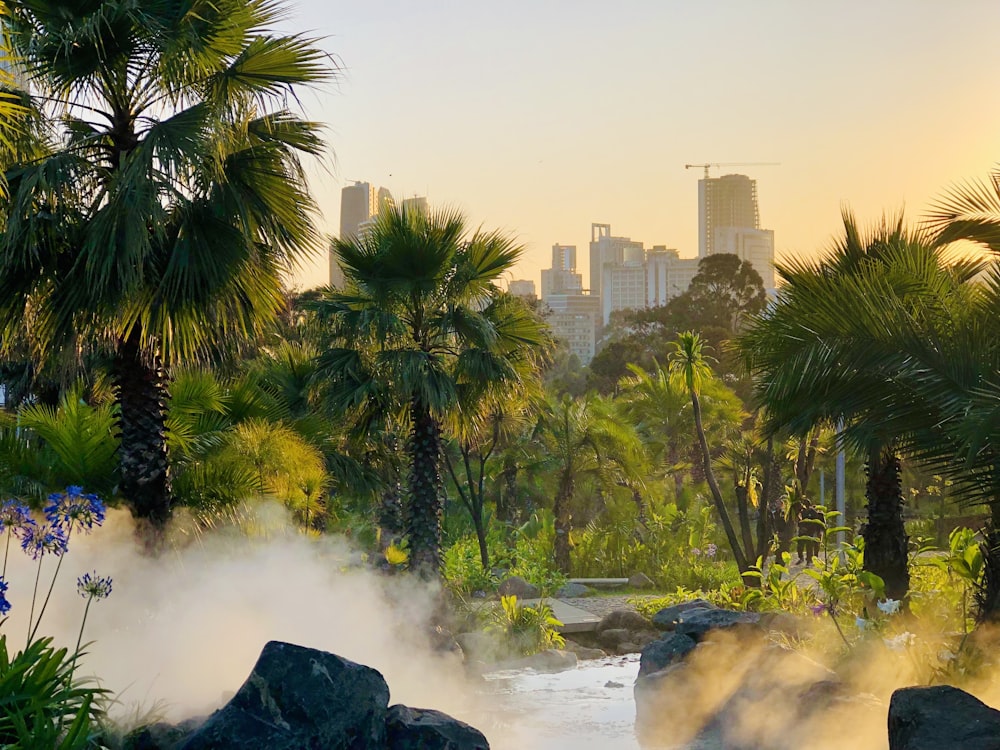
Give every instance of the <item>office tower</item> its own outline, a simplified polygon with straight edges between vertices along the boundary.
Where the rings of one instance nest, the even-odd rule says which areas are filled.
[[[742,260],[749,262],[761,277],[765,288],[772,295],[775,290],[774,259],[774,231],[737,227],[719,227],[716,232],[716,253],[728,253],[736,255]]]
[[[646,277],[646,306],[651,307],[663,306],[672,299],[687,291],[692,280],[698,271],[699,258],[680,258],[677,249],[669,249],[664,246],[654,246],[647,254],[645,267]]]
[[[527,299],[536,299],[536,290],[534,280],[511,280],[508,285],[508,291],[511,295],[521,297]]]
[[[602,324],[607,325],[610,320],[610,314],[614,311],[632,309],[643,309],[647,307],[646,294],[646,269],[643,261],[633,259],[620,263],[605,263],[602,272],[602,287],[600,297],[602,313]]]
[[[345,240],[355,237],[362,226],[377,214],[379,207],[379,194],[374,186],[366,182],[355,182],[354,184],[343,188],[341,195],[340,226],[339,237]]]
[[[634,284],[633,274],[628,272],[617,274],[616,281],[604,277],[610,273],[610,269],[622,266],[641,266],[644,261],[644,251],[642,243],[629,238],[612,236],[610,224],[593,223],[590,247],[590,290],[592,295],[600,296],[620,292],[615,298],[602,301],[603,320],[606,324],[611,310],[621,309],[625,306],[632,306],[633,298],[631,291]]]
[[[572,245],[566,245],[554,244],[552,248],[552,268],[541,270],[541,296],[544,301],[551,294],[580,293],[583,288],[581,274],[577,273],[576,266],[576,247]]]
[[[413,210],[426,212],[429,210],[427,198],[423,196],[417,196],[401,200],[401,204],[404,209],[413,211]]]
[[[596,352],[597,330],[601,315],[600,306],[600,299],[596,296],[582,292],[552,294],[544,301],[547,311],[545,318],[555,338],[566,342],[571,353],[577,356],[583,366],[589,364]]]
[[[745,175],[731,174],[716,178],[703,178],[698,182],[699,198],[699,258],[718,252],[716,248],[716,237],[718,229],[724,227],[737,227],[751,229],[759,229],[759,217],[756,182]]]

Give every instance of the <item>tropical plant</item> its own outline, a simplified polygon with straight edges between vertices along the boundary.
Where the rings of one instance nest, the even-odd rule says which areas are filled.
[[[37,358],[66,346],[75,351],[79,335],[93,338],[112,352],[120,434],[120,490],[138,516],[162,525],[169,516],[171,503],[165,420],[171,366],[206,353],[218,341],[231,344],[261,330],[282,306],[281,275],[317,244],[300,156],[320,153],[318,127],[286,109],[298,85],[325,81],[332,75],[328,59],[308,38],[271,31],[284,12],[279,3],[265,0],[169,0],[152,4],[123,0],[39,3],[31,0],[8,0],[7,26],[12,47],[27,74],[36,127],[34,156],[6,166],[11,199],[5,207],[0,248],[0,330],[7,347],[24,320]]]
[[[443,484],[441,474],[442,430],[450,411],[460,404],[467,406],[506,386],[516,385],[521,380],[524,351],[542,345],[542,326],[533,319],[508,317],[496,281],[517,261],[522,249],[502,233],[468,232],[466,220],[457,212],[434,212],[404,207],[389,207],[360,236],[336,239],[333,246],[346,278],[345,291],[328,288],[311,306],[326,329],[327,341],[318,358],[317,379],[323,382],[328,402],[341,414],[357,414],[362,431],[390,414],[405,414],[408,425],[408,532],[412,568],[426,575],[436,575],[440,565]]]
[[[565,645],[565,640],[557,629],[564,624],[554,617],[551,607],[544,602],[529,606],[519,604],[515,595],[501,597],[491,614],[491,620],[488,630],[501,638],[502,643],[509,652],[519,655],[528,655],[550,648],[560,648]]]

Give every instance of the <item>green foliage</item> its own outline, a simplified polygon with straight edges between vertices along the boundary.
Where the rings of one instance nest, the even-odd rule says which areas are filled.
[[[500,637],[503,647],[511,654],[528,655],[547,649],[564,647],[565,642],[558,630],[563,624],[553,616],[551,608],[543,602],[535,606],[523,606],[518,604],[516,596],[503,596],[491,612],[488,631]]]
[[[98,702],[108,691],[73,678],[79,654],[71,655],[66,648],[54,649],[51,638],[39,638],[14,655],[9,654],[6,635],[0,635],[0,746],[23,748],[52,748],[56,750],[75,750],[97,746],[95,736],[96,722],[102,714]]]

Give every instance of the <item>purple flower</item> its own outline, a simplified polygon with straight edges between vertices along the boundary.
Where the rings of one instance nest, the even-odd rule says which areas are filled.
[[[49,504],[44,508],[44,513],[49,522],[66,529],[67,535],[77,528],[88,531],[96,525],[101,526],[105,518],[105,506],[96,494],[84,494],[80,486],[70,486],[62,493],[56,493],[49,496]]]
[[[811,611],[817,616],[822,615],[826,610],[827,612],[828,607],[825,603],[820,603],[811,607]]]
[[[696,557],[701,556],[702,552],[699,548],[695,547],[694,546],[691,550],[691,554]]]
[[[7,499],[0,507],[0,534],[4,531],[9,531],[18,532],[26,527],[35,523],[31,516],[30,508],[14,499]]]
[[[25,526],[21,535],[22,539],[21,544],[23,550],[35,560],[37,560],[46,554],[52,554],[59,557],[66,552],[68,544],[66,533],[60,526],[50,524]]]
[[[1,575],[0,577],[0,616],[5,615],[10,611],[11,605],[5,596],[8,589],[8,584]]]
[[[713,543],[709,543],[705,548],[704,553],[706,557],[714,558],[717,553],[718,547]]]
[[[85,574],[78,579],[77,584],[79,594],[84,598],[91,599],[103,599],[110,595],[112,588],[112,581],[111,577],[99,577],[96,572]]]

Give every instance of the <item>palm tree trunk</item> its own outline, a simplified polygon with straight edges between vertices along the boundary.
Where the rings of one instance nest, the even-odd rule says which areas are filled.
[[[750,488],[745,485],[741,485],[737,484],[735,488],[735,494],[737,502],[737,509],[740,528],[745,554],[748,559],[752,556],[755,548],[750,522],[749,509],[749,498]]]
[[[415,396],[411,401],[410,412],[412,426],[408,449],[411,466],[409,480],[409,505],[407,517],[407,529],[410,546],[410,558],[411,568],[424,578],[435,578],[440,570],[441,524],[443,510],[442,493],[443,485],[440,469],[441,446],[440,427],[420,398]]]
[[[755,557],[760,558],[765,557],[769,551],[770,538],[772,533],[771,514],[776,501],[780,498],[780,494],[776,491],[779,484],[780,474],[780,469],[774,453],[774,436],[768,438],[762,489],[758,504],[757,539],[757,546],[755,552]]]
[[[868,519],[864,534],[865,545],[864,558],[864,569],[881,577],[885,584],[886,597],[901,601],[907,595],[909,582],[908,563],[908,541],[902,517],[903,501],[900,477],[900,460],[892,449],[877,445],[869,451],[866,492]]]
[[[739,570],[742,574],[748,570],[747,562],[729,515],[711,466],[711,456],[702,420],[700,401],[696,392],[692,389],[691,395],[694,419],[702,456],[704,472],[719,516]]]
[[[158,356],[148,357],[141,350],[139,332],[134,330],[126,340],[120,342],[114,361],[113,375],[119,406],[121,494],[128,502],[137,518],[149,521],[157,528],[162,528],[169,519],[171,511],[171,498],[165,422],[168,393],[168,379]]]
[[[570,536],[571,520],[569,512],[569,504],[573,494],[574,486],[574,481],[571,473],[567,472],[561,478],[554,505],[553,511],[555,518],[555,528],[554,555],[556,567],[560,572],[568,575],[570,570]]]

